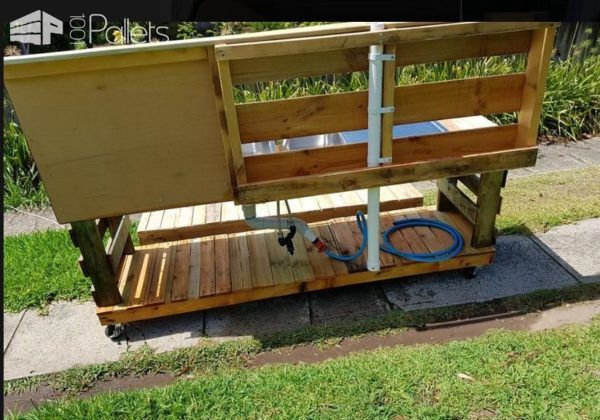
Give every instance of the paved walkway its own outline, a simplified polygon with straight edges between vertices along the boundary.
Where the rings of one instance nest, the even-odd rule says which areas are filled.
[[[312,324],[321,324],[381,315],[396,307],[406,311],[485,301],[503,297],[522,294],[541,289],[558,289],[587,282],[600,282],[600,219],[589,219],[576,224],[558,227],[536,237],[514,235],[500,237],[497,244],[497,258],[494,264],[481,270],[475,279],[466,281],[460,273],[441,273],[299,295],[131,324],[124,339],[117,343],[106,338],[95,314],[93,303],[59,303],[51,305],[48,316],[39,316],[36,311],[25,311],[19,314],[5,314],[4,327],[4,368],[5,380],[63,370],[74,366],[118,360],[123,353],[147,344],[159,351],[166,351],[195,344],[206,337],[218,340],[289,330]]]
[[[541,145],[536,166],[532,168],[527,168],[509,171],[509,177],[515,178],[554,171],[569,170],[600,165],[600,138],[576,142],[565,145]],[[15,211],[4,212],[4,236],[11,236],[23,233],[30,233],[36,231],[62,228],[57,222],[52,210],[48,209],[40,212],[33,212],[29,214]],[[429,181],[413,183],[421,191],[434,188],[435,184]]]

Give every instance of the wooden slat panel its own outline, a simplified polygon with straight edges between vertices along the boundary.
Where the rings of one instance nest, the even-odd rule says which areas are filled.
[[[290,258],[286,248],[279,245],[276,232],[270,232],[265,234],[266,246],[269,257],[271,270],[272,272],[274,284],[294,283],[294,275]]]
[[[210,223],[216,223],[220,222],[221,218],[221,215],[222,203],[212,203],[205,206],[206,210],[206,216],[205,223],[209,224]]]
[[[304,242],[305,246],[315,278],[333,278],[335,275],[335,271],[333,266],[332,261],[328,256],[323,253],[320,253],[316,247],[304,237]],[[318,235],[318,231],[316,228],[315,230]]]
[[[477,205],[462,191],[452,182],[447,179],[441,179],[437,181],[437,186],[440,192],[443,193],[446,198],[466,217],[472,222],[474,223],[476,219],[477,209]]]
[[[333,35],[325,37],[305,38],[247,43],[235,45],[217,45],[215,49],[218,60],[232,60],[261,57],[296,54],[303,54],[321,51],[329,51],[365,47],[376,44],[395,44],[418,41],[453,38],[474,35],[520,31],[546,27],[551,24],[531,22],[524,23],[508,22],[480,22],[473,23],[440,24],[414,28],[392,29],[364,33]]]
[[[340,172],[329,174],[301,177],[293,179],[287,178],[282,180],[249,184],[238,187],[240,203],[247,204],[322,193],[329,193],[343,189],[350,190],[367,188],[386,185],[457,176],[488,171],[512,169],[534,165],[537,154],[537,147],[485,153],[463,157],[435,160],[424,163],[418,163],[369,168],[360,170]]]
[[[179,214],[181,210],[181,208],[171,208],[173,209],[169,209],[165,210],[162,219],[161,225],[161,229],[170,229],[174,228],[179,217]]]
[[[215,237],[215,293],[220,294],[230,292],[232,287],[231,284],[230,270],[229,251],[228,239],[227,235],[219,235]]]
[[[276,155],[257,155],[245,158],[248,178],[251,182],[258,182],[276,179],[287,178],[362,168],[366,167],[367,143],[346,145],[298,151],[283,152]],[[507,126],[498,126],[422,136],[393,141],[393,164],[415,162],[509,149],[514,146],[517,129],[515,124]]]
[[[252,273],[250,263],[250,256],[247,242],[246,235],[230,235],[229,238],[230,260],[231,266],[231,281],[233,291],[248,289],[252,289]]]
[[[146,296],[147,289],[151,284],[154,267],[154,263],[157,253],[157,248],[152,248],[136,251],[134,256],[139,254],[139,258],[134,270],[135,279],[133,280],[130,298],[128,301],[130,305],[135,305],[142,304]]]
[[[137,227],[137,231],[145,231],[147,228],[150,217],[151,213],[153,212],[146,212],[141,215],[140,220]]]
[[[201,260],[201,247],[200,238],[195,239],[191,240],[190,259],[189,277],[188,286],[188,299],[194,299],[199,297],[200,289],[200,282]]]
[[[191,224],[193,215],[193,207],[185,207],[180,209],[178,216],[175,223],[175,228],[185,226],[187,226]]]
[[[184,241],[177,244],[175,254],[175,268],[172,281],[173,283],[171,294],[171,301],[173,302],[187,299],[189,275],[190,259],[191,245],[189,241]]]
[[[205,223],[206,217],[206,205],[197,205],[199,206],[194,206],[194,208],[192,220],[192,224],[197,225]]]
[[[396,257],[391,254],[384,252],[380,250],[379,254],[381,267],[388,267],[393,266],[397,264],[402,264],[400,258]],[[379,222],[380,235],[381,239],[383,237],[383,233],[391,226],[391,221],[387,213],[382,212],[380,215],[380,224]]]
[[[318,225],[317,230],[320,238],[324,241],[326,245],[332,247],[335,251],[339,250],[339,246],[335,237],[330,228],[331,223]],[[348,273],[348,269],[345,263],[336,260],[330,259],[335,273],[337,275],[343,275]]]
[[[202,238],[201,243],[200,281],[200,296],[207,296],[215,294],[215,260],[214,237],[208,237],[206,238]]]
[[[240,84],[320,75],[363,71],[368,69],[368,47],[311,53],[299,55],[286,55],[235,60],[230,63],[232,77],[234,84]],[[400,66],[487,56],[528,52],[531,36],[531,30],[505,33],[473,36],[438,40],[418,41],[411,43],[397,45],[396,65]]]
[[[59,223],[113,216],[233,199],[220,133],[220,126],[211,85],[210,71],[207,60],[198,60],[115,69],[110,71],[95,70],[71,73],[65,75],[15,79],[7,83],[8,89]],[[201,181],[203,188],[189,188]],[[165,139],[168,139],[168,153],[165,153]],[[113,56],[102,60],[109,61],[118,59]],[[164,53],[178,55],[181,51]],[[96,108],[103,112],[89,112]]]
[[[354,235],[349,224],[346,222],[334,222],[329,226],[333,235],[335,236],[337,247],[338,248],[333,251],[344,256],[354,254],[357,250],[357,246],[354,239]],[[364,255],[354,260],[344,263],[350,273],[362,270],[365,262]]]
[[[265,237],[264,233],[250,233],[247,237],[250,259],[253,283],[253,287],[261,287],[273,285],[273,280]]]
[[[129,238],[129,230],[132,222],[128,216],[124,216],[119,224],[116,232],[111,239],[107,247],[107,258],[114,273],[117,272],[125,246]]]
[[[353,92],[313,96],[290,99],[236,105],[241,141],[245,143],[268,140],[289,138],[367,128],[367,113],[368,91]],[[394,115],[394,124],[400,124],[449,118],[517,111],[520,107],[525,73],[455,80],[394,87],[395,110]]]
[[[160,211],[156,211],[150,212],[150,215],[148,223],[146,229],[151,230],[159,229],[161,227],[162,223],[162,219],[164,214],[164,210],[158,210]]]
[[[165,292],[168,279],[171,256],[175,251],[176,247],[172,246],[171,242],[158,246],[151,283],[146,296],[145,304],[152,304],[163,303],[165,300]]]
[[[405,242],[409,247],[413,253],[425,253],[430,252],[430,250],[419,233],[420,233],[417,229],[421,228],[407,227],[409,228],[402,229],[396,232],[395,235],[400,235],[404,237]],[[400,214],[395,216],[393,220],[398,220],[416,217],[415,213],[408,213],[406,214]]]
[[[399,251],[404,252],[411,252],[411,248],[404,237],[400,232],[397,231],[390,236],[390,241],[395,248]],[[393,226],[394,218],[387,213],[382,215],[380,224],[382,233],[386,230]],[[404,258],[393,256],[395,265],[397,265],[409,263],[410,261]],[[384,254],[391,255],[386,253]]]

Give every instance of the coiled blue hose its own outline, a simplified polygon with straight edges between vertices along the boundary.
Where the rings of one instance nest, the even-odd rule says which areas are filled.
[[[464,240],[458,231],[453,227],[440,221],[431,219],[412,218],[408,219],[398,220],[394,222],[393,226],[385,231],[383,237],[384,244],[379,248],[385,252],[408,259],[421,262],[435,262],[444,261],[454,257],[461,251],[464,245]],[[453,239],[453,244],[449,247],[445,249],[429,253],[414,253],[399,251],[393,246],[389,238],[391,234],[401,229],[412,227],[422,227],[424,226],[442,230],[450,234]]]
[[[358,250],[355,254],[346,256],[337,254],[333,252],[329,249],[325,249],[324,253],[331,258],[340,261],[346,262],[351,261],[359,257],[364,251],[367,245],[367,223],[364,215],[362,211],[357,211],[356,216],[356,221],[359,229],[363,236],[361,245]]]
[[[413,218],[395,221],[392,227],[385,231],[383,237],[383,245],[379,248],[384,252],[407,259],[422,262],[435,262],[444,261],[454,257],[461,251],[464,246],[464,241],[460,233],[453,227],[440,221],[432,219]],[[397,250],[392,244],[390,240],[390,235],[397,231],[409,227],[428,227],[442,230],[450,234],[453,239],[453,244],[449,247],[445,249],[429,253],[412,253]],[[357,211],[356,218],[358,227],[363,236],[361,245],[355,254],[346,256],[337,254],[328,249],[323,252],[332,259],[346,262],[351,261],[359,257],[364,251],[367,245],[367,223],[364,215],[361,211]]]

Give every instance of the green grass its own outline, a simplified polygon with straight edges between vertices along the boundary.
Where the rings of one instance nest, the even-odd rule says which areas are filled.
[[[340,322],[328,325],[310,325],[291,331],[219,343],[209,340],[203,341],[200,345],[157,354],[147,347],[124,355],[121,361],[74,368],[61,372],[8,381],[4,383],[5,395],[36,389],[42,384],[57,392],[72,396],[90,388],[98,382],[117,378],[165,373],[177,376],[183,374],[195,376],[213,374],[219,371],[246,366],[259,352],[303,345],[313,345],[320,349],[336,345],[345,338],[352,337],[356,338],[368,334],[386,335],[399,333],[409,327],[422,327],[428,324],[509,312],[529,313],[565,304],[600,298],[600,284],[583,284],[559,290],[542,290],[523,295],[504,298],[488,302],[408,312],[394,310],[384,316],[349,322]]]
[[[90,299],[89,281],[81,273],[77,262],[78,252],[71,244],[66,231],[53,231],[5,238],[4,249],[5,260],[4,271],[4,310],[14,312],[29,308],[44,308],[51,300]],[[600,185],[597,181],[600,177],[600,166],[581,170],[558,172],[509,181],[504,193],[502,213],[497,222],[500,234],[540,232],[562,224],[571,223],[587,218],[600,217]],[[425,192],[425,205],[433,204],[435,200],[434,192]],[[137,243],[137,233],[134,226],[132,233],[135,243]]]
[[[252,369],[226,369],[191,380],[181,380],[164,388],[102,394],[89,399],[66,399],[46,404],[26,414],[23,418],[188,418],[479,418],[494,416],[502,418],[599,418],[600,411],[600,320],[595,320],[591,326],[575,326],[535,333],[494,331],[475,339],[451,342],[446,344],[388,348],[349,356],[313,365],[278,365]]]

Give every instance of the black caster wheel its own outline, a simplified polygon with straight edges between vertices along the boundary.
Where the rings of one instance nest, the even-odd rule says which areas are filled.
[[[105,327],[105,335],[112,340],[116,340],[118,339],[123,335],[125,328],[123,324],[112,324]]]
[[[477,273],[477,267],[468,267],[463,270],[463,274],[466,279],[472,279],[476,277]]]

